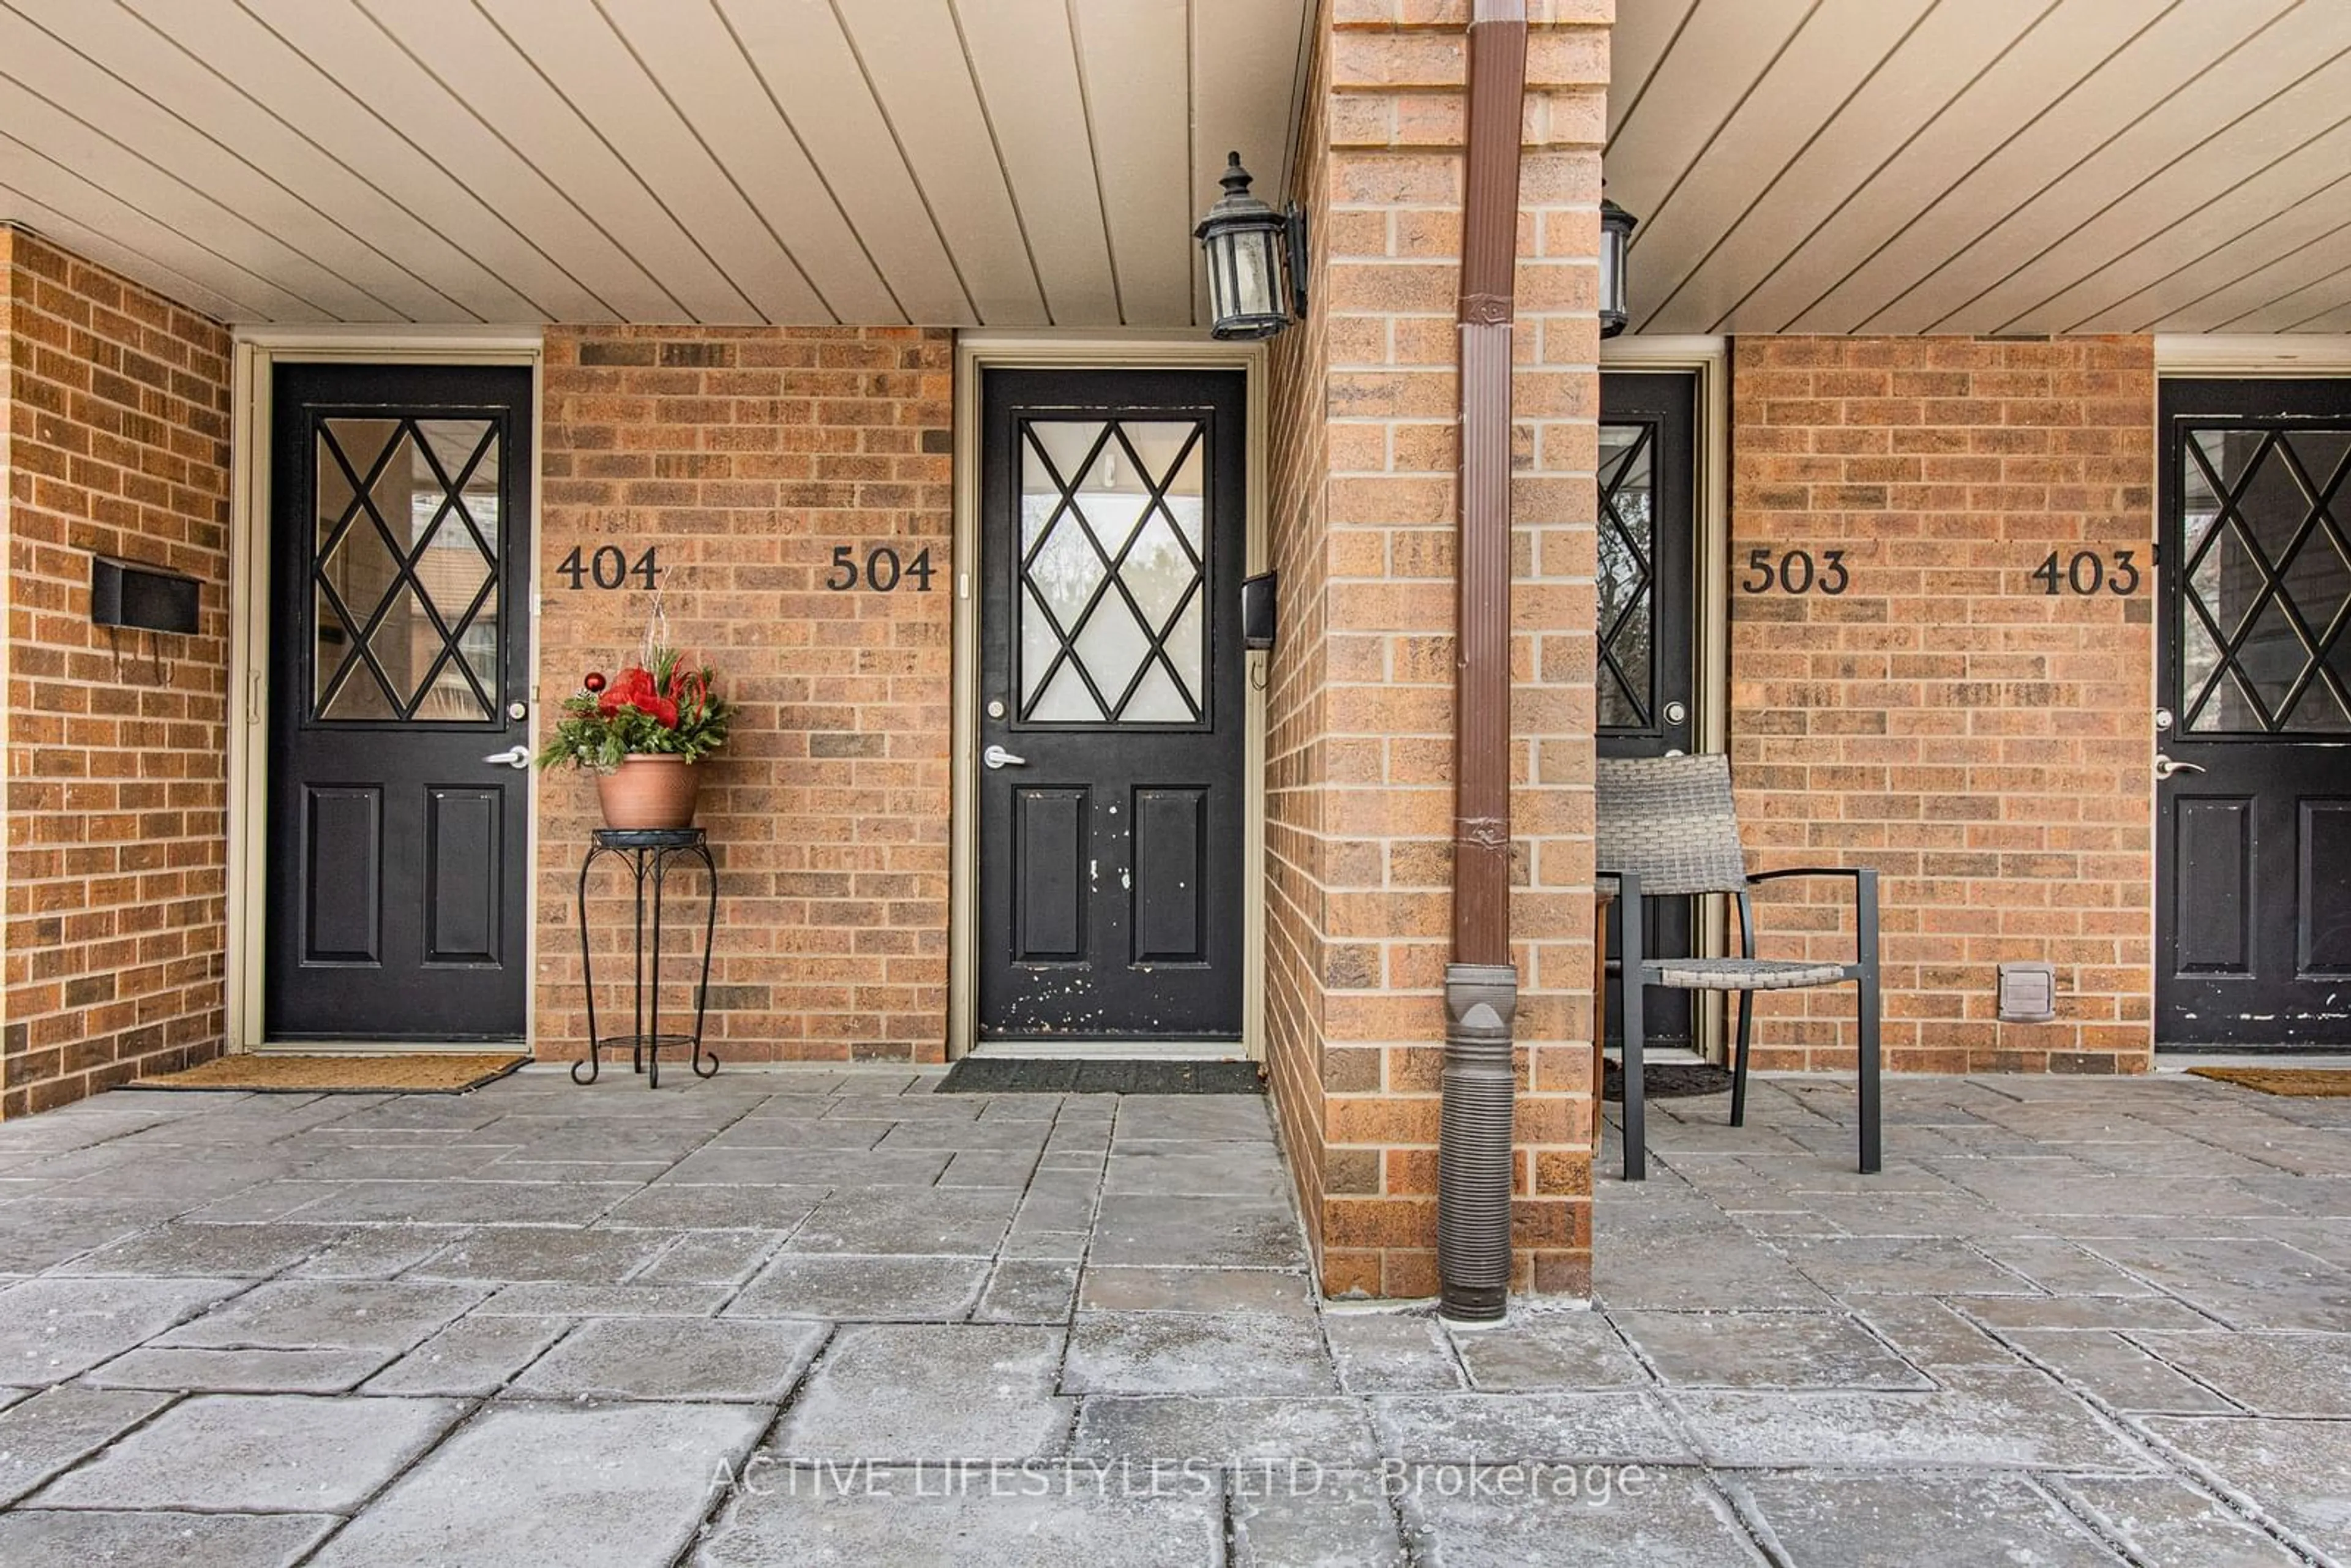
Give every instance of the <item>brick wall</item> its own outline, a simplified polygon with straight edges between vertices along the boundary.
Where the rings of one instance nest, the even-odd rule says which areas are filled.
[[[1320,236],[1316,320],[1277,357],[1276,553],[1291,616],[1272,690],[1269,1027],[1288,1141],[1317,1235],[1325,1289],[1405,1296],[1432,1294],[1443,973],[1449,953],[1458,287],[1468,5],[1462,0],[1335,0],[1322,43],[1328,90],[1312,95],[1302,176]],[[1516,421],[1514,935],[1522,990],[1516,1272],[1519,1287],[1578,1291],[1588,1284],[1588,1101],[1594,421],[1598,400],[1594,262],[1610,0],[1553,0],[1534,11],[1522,173]]]
[[[552,329],[545,358],[539,704],[542,724],[587,669],[615,670],[643,638],[652,597],[634,582],[623,591],[569,591],[556,570],[572,549],[658,544],[670,640],[713,663],[738,711],[730,742],[704,773],[701,810],[724,877],[706,1034],[727,1060],[942,1059],[946,1012],[951,612],[951,335],[914,329]],[[572,1055],[584,1036],[572,904],[580,853],[598,817],[592,779],[567,770],[540,781],[537,1042],[544,1055]],[[935,572],[926,593],[908,578],[892,593],[825,590],[834,545],[891,545],[909,565],[926,546]],[[626,909],[604,908],[599,925],[610,946],[622,941]]]
[[[0,1034],[0,1115],[19,1115],[217,1054],[224,1038],[229,344],[226,329],[25,232],[0,225],[0,467],[8,555],[5,713],[7,849],[5,1034]],[[93,553],[153,562],[200,580],[200,630],[193,636],[112,632],[89,623],[89,571]]]
[[[2149,339],[2026,340],[1740,338],[1734,344],[1734,564],[1754,549],[1843,549],[1854,580],[1843,596],[1733,593],[1731,746],[1750,856],[1763,863],[1872,863],[1884,873],[1885,1041],[1889,1066],[1921,1071],[2137,1071],[2151,1063],[2153,572],[2134,597],[2051,595],[2029,576],[2052,552],[2133,549],[2151,566],[2156,387]],[[1759,1007],[1759,1066],[1834,1068],[1852,1063],[1850,992],[1771,995]],[[1995,964],[2029,958],[2058,966],[2060,1020],[2040,1025],[1996,1021]],[[1844,937],[1826,903],[1763,905],[1763,927],[1797,933],[1777,954],[1834,949]]]

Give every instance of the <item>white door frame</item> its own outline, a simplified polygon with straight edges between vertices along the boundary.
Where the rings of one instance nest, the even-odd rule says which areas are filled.
[[[1206,341],[1196,335],[1110,332],[1036,333],[970,331],[957,335],[954,393],[954,561],[951,878],[947,1056],[957,1060],[977,1048],[978,833],[976,817],[980,664],[978,572],[982,371],[988,369],[1227,370],[1243,372],[1246,402],[1246,571],[1264,570],[1270,552],[1267,533],[1267,356],[1264,344]],[[1256,680],[1269,654],[1245,653],[1246,710],[1242,1056],[1263,1059],[1265,695]],[[1022,1041],[1019,1055],[1081,1054],[1102,1057],[1231,1056],[1231,1043],[1137,1042],[1048,1047]]]
[[[537,329],[434,328],[409,331],[379,327],[239,328],[235,334],[232,387],[230,579],[231,630],[227,700],[226,1050],[246,1052],[265,1047],[264,991],[267,926],[268,694],[271,645],[271,497],[274,366],[296,362],[528,366],[532,375],[532,452],[543,473],[542,332]],[[535,777],[528,789],[524,948],[526,1051],[535,1037],[538,820]],[[532,740],[537,738],[540,480],[533,476],[530,559],[524,563],[529,612],[528,660],[532,677]],[[514,1051],[514,1044],[404,1042],[383,1046],[348,1042],[329,1046],[305,1044],[305,1052],[381,1049]]]

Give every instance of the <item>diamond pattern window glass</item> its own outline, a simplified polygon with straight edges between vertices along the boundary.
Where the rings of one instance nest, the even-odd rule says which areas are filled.
[[[1017,644],[1020,718],[1025,722],[1088,724],[1200,725],[1207,716],[1205,425],[1198,420],[1033,420],[1025,423],[1022,445]]]
[[[322,420],[313,439],[318,505],[311,591],[314,603],[313,719],[333,722],[482,722],[496,717],[497,702],[500,438],[490,420],[334,417]]]
[[[2346,529],[2346,474],[2351,470],[2351,432],[2279,424],[2191,430],[2182,448],[2183,554],[2179,638],[2185,727],[2189,733],[2343,734],[2351,729],[2351,535]]]
[[[1600,632],[1597,704],[1599,726],[1604,729],[1646,730],[1655,725],[1653,619],[1655,607],[1654,426],[1646,423],[1601,425],[1598,482],[1601,497],[1597,622]]]

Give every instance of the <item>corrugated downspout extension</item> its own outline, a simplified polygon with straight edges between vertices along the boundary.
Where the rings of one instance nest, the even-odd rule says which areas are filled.
[[[1510,395],[1520,160],[1527,38],[1525,0],[1475,0],[1468,33],[1468,100],[1459,326],[1461,398],[1455,760],[1457,797],[1452,876],[1454,949],[1446,981],[1447,1023],[1439,1148],[1438,1258],[1442,1315],[1458,1322],[1493,1322],[1505,1316],[1510,1275],[1514,1091],[1510,1052],[1518,980],[1510,962]]]

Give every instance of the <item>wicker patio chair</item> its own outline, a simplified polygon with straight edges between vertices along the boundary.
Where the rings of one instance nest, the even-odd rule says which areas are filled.
[[[1797,868],[1747,873],[1726,759],[1719,754],[1654,758],[1602,758],[1597,765],[1597,874],[1614,880],[1621,924],[1620,958],[1608,967],[1622,976],[1625,1176],[1629,1181],[1646,1177],[1643,1067],[1645,990],[1649,987],[1740,993],[1730,1125],[1743,1125],[1753,993],[1855,982],[1859,994],[1859,1170],[1866,1175],[1880,1169],[1878,895],[1876,872],[1869,868]],[[1848,877],[1855,883],[1857,942],[1853,962],[1757,958],[1750,887],[1785,877]],[[1744,957],[1650,957],[1642,951],[1644,897],[1735,894]]]

